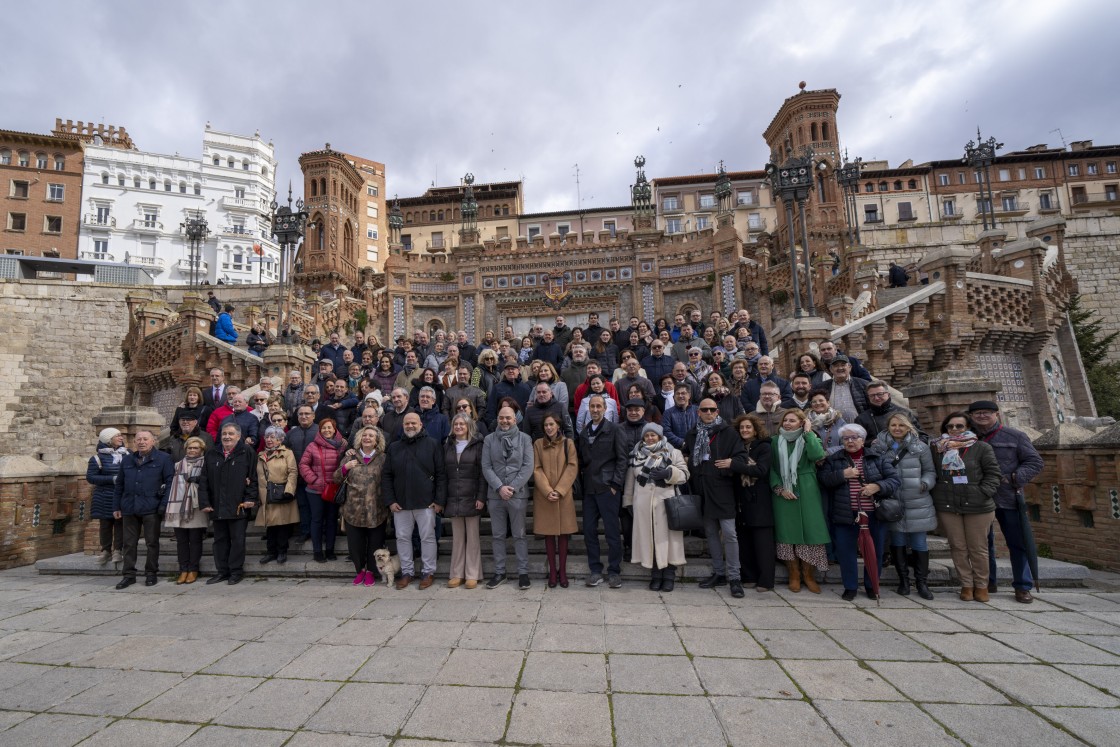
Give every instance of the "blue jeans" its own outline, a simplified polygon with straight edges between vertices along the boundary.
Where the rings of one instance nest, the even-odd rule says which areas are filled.
[[[324,550],[328,552],[334,552],[338,524],[338,508],[335,503],[323,501],[320,494],[307,491],[307,495],[310,511],[310,531],[314,553],[318,554]]]
[[[603,566],[600,556],[600,546],[598,532],[598,522],[602,518],[608,551],[607,574],[620,574],[623,551],[619,516],[621,500],[621,496],[608,491],[603,493],[589,493],[583,497],[583,529],[588,559],[589,571],[593,574],[602,574]]]
[[[908,545],[916,552],[928,552],[927,532],[906,532],[890,531],[891,547],[904,547]]]
[[[997,507],[995,511],[996,518],[1009,551],[1013,577],[1013,587],[1018,590],[1032,590],[1034,581],[1027,558],[1027,549],[1023,541],[1021,518],[1017,509],[1006,509]],[[988,535],[990,581],[996,580],[996,557],[994,543],[994,529],[990,529]]]
[[[834,524],[834,545],[838,562],[841,568],[842,582],[845,590],[857,590],[858,552],[857,540],[860,526]],[[869,516],[869,528],[874,542],[878,569],[881,573],[884,546],[887,532],[886,525],[879,522],[873,514]],[[870,588],[869,576],[865,564],[864,582],[865,588]]]

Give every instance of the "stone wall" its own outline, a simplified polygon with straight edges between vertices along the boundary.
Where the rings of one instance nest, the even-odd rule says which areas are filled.
[[[1106,334],[1120,330],[1120,219],[1112,217],[1067,218],[1067,230],[1065,244],[1066,260],[1072,273],[1079,283],[1084,308],[1097,311],[1099,320],[1103,323],[1102,332]],[[1120,361],[1120,344],[1113,344],[1109,358],[1113,361]]]
[[[0,456],[0,570],[30,564],[40,559],[80,552],[84,549],[86,528],[91,525],[90,514],[91,487],[85,480],[85,458],[69,457],[52,467],[28,456]]]

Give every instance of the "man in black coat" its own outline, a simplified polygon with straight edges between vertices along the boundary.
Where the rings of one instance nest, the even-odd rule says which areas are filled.
[[[583,340],[592,344],[598,342],[604,328],[599,325],[599,314],[594,312],[588,313],[588,322],[583,333]]]
[[[544,417],[552,413],[560,422],[562,431],[564,436],[574,439],[575,435],[571,421],[567,411],[554,396],[548,383],[540,382],[535,386],[532,401],[526,406],[520,428],[525,433],[529,434],[534,441],[544,436],[543,423]]]
[[[217,574],[206,581],[207,585],[227,581],[230,586],[239,583],[244,576],[245,540],[250,510],[258,505],[257,457],[255,450],[245,443],[240,427],[236,422],[228,420],[221,425],[218,443],[204,457],[203,473],[199,485],[199,503],[202,510],[211,514],[214,534],[213,556]]]
[[[869,401],[869,407],[859,414],[855,423],[862,426],[867,432],[866,440],[869,444],[874,441],[878,433],[886,429],[890,416],[896,413],[901,413],[906,415],[919,434],[923,434],[915,415],[908,409],[892,402],[888,387],[884,382],[876,380],[867,385],[865,392]]]
[[[645,416],[647,405],[642,399],[633,399],[625,402],[625,413],[618,424],[615,437],[615,447],[616,463],[613,484],[621,494],[625,482],[626,474],[633,448],[641,439],[642,430],[647,421]],[[631,508],[620,508],[621,531],[624,543],[624,554],[630,557],[632,546],[633,517]]]
[[[437,564],[437,545],[435,529],[438,514],[442,512],[447,500],[447,479],[442,446],[424,432],[419,414],[411,411],[404,416],[402,424],[403,437],[389,445],[382,473],[382,502],[392,511],[402,576],[397,582],[396,589],[405,589],[411,582],[415,574],[412,541],[413,528],[417,527],[420,537],[422,564],[421,590],[431,587]]]
[[[555,341],[553,329],[545,329],[542,334],[542,339],[535,347],[532,358],[544,362],[552,364],[555,369],[559,371],[561,367],[563,359],[563,348]]]
[[[736,525],[736,482],[747,466],[747,454],[737,430],[719,417],[718,405],[714,400],[706,398],[699,403],[697,427],[685,439],[684,454],[689,467],[690,483],[694,492],[702,497],[706,537],[712,564],[712,574],[699,584],[702,589],[729,584],[732,597],[741,598],[744,594],[741,580],[740,557]]]
[[[184,410],[180,415],[178,421],[180,431],[178,435],[170,435],[159,444],[159,448],[172,458],[173,463],[177,463],[185,457],[185,443],[189,438],[196,437],[201,439],[205,444],[205,450],[213,447],[213,440],[207,432],[201,429],[196,411],[190,410]]]
[[[211,412],[226,403],[226,390],[227,386],[223,369],[215,367],[209,371],[210,382],[210,386],[201,388],[203,403]]]
[[[314,439],[318,433],[318,426],[315,421],[315,415],[314,408],[305,404],[296,409],[295,416],[296,424],[291,427],[285,436],[285,444],[292,452],[298,465],[307,447]],[[306,482],[297,470],[297,481],[296,500],[300,518],[300,545],[311,537],[311,511],[306,491]]]
[[[495,428],[500,401],[506,397],[511,397],[523,410],[530,397],[531,389],[528,384],[520,380],[520,366],[515,360],[507,360],[504,365],[501,379],[492,386],[488,395],[485,419],[488,428],[492,433]]]
[[[622,487],[615,483],[617,460],[615,445],[617,426],[605,418],[606,402],[603,394],[591,394],[588,398],[589,422],[579,434],[577,447],[583,490],[583,530],[588,557],[589,575],[585,583],[591,588],[603,582],[603,572],[598,535],[598,520],[602,519],[608,550],[607,575],[608,585],[613,589],[621,586],[621,564],[623,557],[623,545],[620,526],[621,499]]]
[[[140,532],[143,530],[146,548],[145,574],[147,587],[158,583],[159,537],[161,524],[174,474],[174,464],[167,454],[154,448],[157,442],[151,431],[141,429],[134,437],[135,451],[126,454],[122,459],[116,480],[113,501],[113,516],[123,523],[123,579],[115,586],[118,590],[126,588],[136,582],[136,564]]]
[[[764,353],[757,361],[758,376],[750,378],[743,386],[741,396],[745,411],[750,412],[755,411],[759,398],[761,385],[769,381],[774,383],[778,386],[781,399],[785,400],[792,397],[792,389],[789,381],[775,374],[773,359]]]

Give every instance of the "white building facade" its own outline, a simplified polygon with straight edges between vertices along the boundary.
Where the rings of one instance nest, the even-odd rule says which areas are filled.
[[[261,140],[259,133],[249,136],[214,131],[208,123],[203,136],[201,160],[91,143],[86,146],[81,225],[79,233],[79,258],[123,262],[143,266],[157,284],[188,284],[191,277],[191,248],[182,225],[191,217],[205,218],[210,232],[198,250],[201,261],[198,269],[200,281],[229,284],[276,283],[279,269],[279,249],[271,235],[270,206],[274,193],[276,163],[273,144]]]

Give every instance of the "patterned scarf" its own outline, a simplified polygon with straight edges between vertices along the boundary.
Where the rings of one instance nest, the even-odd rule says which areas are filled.
[[[701,420],[698,419],[696,426],[696,439],[692,451],[692,463],[694,467],[699,467],[704,461],[710,457],[711,441],[713,437],[711,431],[723,423],[722,418],[718,415],[710,424],[706,424]]]
[[[979,440],[975,433],[969,430],[955,436],[944,434],[932,444],[943,453],[942,466],[944,470],[955,471],[962,471],[966,469],[965,465],[959,451],[962,447],[966,450]]]
[[[169,503],[169,509],[177,504],[177,512],[181,521],[187,522],[191,521],[199,507],[198,490],[198,483],[188,478],[198,479],[201,474],[204,462],[204,458],[200,456],[195,458],[184,457],[176,466]]]
[[[791,492],[795,492],[798,480],[798,467],[805,447],[804,432],[801,428],[791,431],[782,428],[779,433],[780,437],[777,448],[779,457],[780,471],[783,487]]]
[[[651,471],[663,466],[671,466],[671,459],[672,447],[663,435],[654,445],[647,445],[643,439],[637,442],[631,453],[630,463],[635,469],[635,480],[644,487],[649,481]]]

